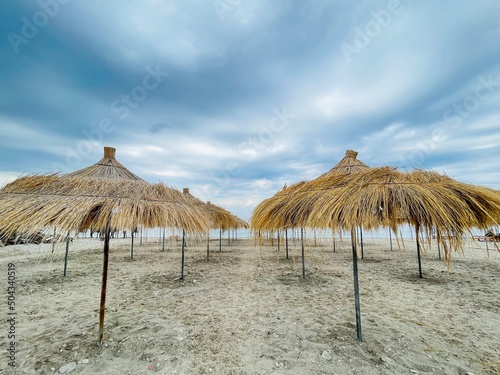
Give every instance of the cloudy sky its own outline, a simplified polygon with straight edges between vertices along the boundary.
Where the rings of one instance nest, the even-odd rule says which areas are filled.
[[[0,185],[25,173],[68,172],[96,163],[102,156],[104,146],[117,147],[117,159],[150,183],[161,181],[176,188],[189,187],[194,196],[219,204],[246,220],[256,205],[286,184],[316,177],[329,169],[343,157],[346,149],[358,150],[358,158],[371,166],[393,165],[402,169],[429,168],[463,181],[500,189],[500,2],[496,0],[419,1],[247,0],[58,0],[22,1],[2,1],[0,16]]]

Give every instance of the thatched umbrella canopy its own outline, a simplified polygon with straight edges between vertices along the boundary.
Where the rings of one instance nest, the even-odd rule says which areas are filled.
[[[214,227],[214,222],[211,211],[207,204],[199,199],[195,197],[190,193],[189,188],[183,188],[183,194],[187,201],[192,205],[197,207],[201,211],[202,211],[209,221],[209,229]],[[209,259],[210,250],[209,243],[210,229],[207,232],[207,262]]]
[[[354,172],[362,171],[370,167],[368,166],[357,158],[358,152],[353,150],[346,150],[345,155],[335,166],[328,171],[318,177],[319,178],[327,177],[331,175],[346,175],[350,174]]]
[[[342,179],[350,174],[369,169],[368,165],[357,159],[358,152],[351,150],[346,150],[345,155],[337,164],[328,171],[316,178],[310,181],[301,181],[288,187],[284,186],[281,190],[272,197],[265,200],[257,206],[252,215],[251,220],[251,225],[254,230],[256,235],[261,230],[266,230],[272,233],[284,229],[287,237],[287,228],[301,228],[302,268],[303,279],[305,276],[305,258],[303,232],[303,228],[308,226],[307,222],[309,210],[303,208],[303,201],[296,198],[297,193],[313,189],[316,185],[318,180],[330,179]],[[288,259],[288,242],[286,237],[286,254]],[[333,238],[334,250],[335,248],[335,238]]]
[[[351,230],[353,253],[353,264],[358,339],[361,340],[361,334],[359,300],[359,287],[357,283],[357,250],[355,242],[355,228],[360,226],[370,229],[385,227],[391,227],[396,234],[398,226],[410,224],[416,228],[417,250],[419,265],[419,274],[422,278],[420,255],[420,239],[422,235],[430,239],[433,234],[437,234],[438,242],[444,249],[444,259],[450,262],[452,249],[460,250],[466,233],[470,233],[471,227],[485,229],[498,223],[500,218],[500,196],[495,190],[462,183],[437,173],[418,170],[413,172],[399,172],[395,168],[384,167],[370,169],[342,176],[337,175],[323,176],[288,198],[289,203],[283,205],[280,214],[286,217],[293,216],[301,218],[306,226],[321,228],[333,228],[338,231]]]
[[[115,158],[116,148],[105,146],[103,158],[96,163],[92,165],[65,175],[71,177],[88,177],[107,180],[125,180],[140,181],[147,182],[129,170]],[[137,228],[123,228],[131,231],[131,259],[133,259],[134,245],[134,233]],[[94,228],[90,228],[91,232],[96,230]]]
[[[307,224],[307,215],[304,215],[303,209],[295,213],[288,207],[292,206],[296,203],[300,204],[300,201],[292,199],[296,193],[311,190],[316,185],[316,181],[330,178],[334,179],[341,178],[356,172],[368,169],[369,167],[357,158],[358,152],[351,150],[346,150],[345,155],[337,164],[328,171],[316,178],[310,181],[300,181],[288,187],[286,185],[272,197],[263,201],[255,209],[249,222],[254,230],[265,230],[273,232],[279,229],[305,227]],[[284,205],[289,208],[284,211]]]
[[[185,202],[181,193],[162,184],[154,186],[142,181],[109,180],[55,175],[51,174],[22,177],[6,185],[0,192],[0,225],[2,232],[32,234],[41,229],[55,228],[59,232],[76,231],[91,227],[101,229],[108,228],[128,228],[139,225],[150,227],[160,227],[165,226],[185,229],[189,231],[200,231],[208,226],[205,218]]]
[[[237,224],[237,220],[233,214],[223,208],[208,201],[206,205],[208,209],[212,223],[212,228],[218,228],[224,231],[229,230],[227,229],[232,228]]]
[[[290,193],[284,189],[277,196],[274,210],[269,214],[252,218],[252,225],[264,227],[269,230],[275,230],[291,224],[309,227],[351,231],[353,254],[353,265],[358,339],[361,340],[359,297],[359,288],[357,280],[357,253],[355,227],[374,229],[382,227],[391,227],[396,234],[399,226],[409,224],[415,226],[417,237],[417,250],[419,262],[419,272],[421,276],[420,251],[420,243],[419,239],[422,234],[429,238],[435,233],[445,252],[444,260],[449,261],[452,249],[461,249],[464,236],[473,227],[485,229],[498,223],[500,219],[500,195],[494,190],[462,183],[436,173],[418,170],[410,173],[399,172],[394,168],[367,168],[348,174],[327,173],[310,182],[301,184]]]
[[[93,165],[68,174],[69,177],[89,177],[98,179],[113,180],[128,180],[145,181],[130,171],[115,158],[116,149],[112,147],[104,147],[104,154],[103,158]]]
[[[139,225],[146,227],[165,227],[180,228],[192,232],[206,232],[208,225],[205,217],[186,203],[182,194],[161,184],[153,186],[140,179],[110,179],[81,176],[60,176],[54,174],[22,177],[7,185],[0,192],[0,232],[9,235],[20,233],[30,236],[41,230],[56,230],[63,233],[93,228],[105,233],[104,246],[103,277],[99,326],[99,343],[102,343],[109,253],[109,240],[111,228],[122,229],[135,227]]]
[[[248,224],[231,213],[223,208],[208,201],[206,204],[209,211],[209,213],[212,223],[212,228],[219,228],[219,251],[223,250],[222,249],[222,232],[231,229],[248,228]]]
[[[316,184],[309,189],[296,193],[296,199],[301,202],[284,208],[292,210],[297,214],[307,218],[306,224],[322,228],[335,228],[349,230],[356,224],[369,229],[376,229],[382,227],[390,227],[395,230],[399,225],[410,224],[430,236],[435,232],[444,241],[456,249],[460,248],[465,234],[470,232],[470,228],[485,229],[497,223],[499,218],[500,196],[495,190],[463,183],[437,173],[419,170],[411,172],[401,172],[389,167],[380,167],[353,174],[346,178],[328,177],[316,180]],[[446,252],[445,260],[449,260],[450,252]]]

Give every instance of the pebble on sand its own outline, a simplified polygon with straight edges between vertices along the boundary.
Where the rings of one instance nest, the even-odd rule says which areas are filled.
[[[327,351],[326,350],[324,351],[323,352],[321,356],[325,359],[329,361],[333,359],[332,358],[331,354]]]
[[[71,372],[75,370],[76,368],[76,362],[71,362],[63,366],[59,369],[59,373],[62,374]]]

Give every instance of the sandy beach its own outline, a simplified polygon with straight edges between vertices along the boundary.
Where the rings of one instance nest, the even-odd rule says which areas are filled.
[[[7,304],[3,303],[0,374],[57,374],[73,361],[77,365],[71,374],[263,374],[500,374],[500,303],[498,296],[500,273],[500,254],[490,247],[489,255],[484,243],[468,242],[464,255],[454,254],[450,270],[438,257],[436,247],[427,248],[423,263],[423,279],[419,279],[415,243],[412,239],[405,239],[405,249],[390,251],[388,240],[371,238],[366,235],[363,258],[359,263],[363,342],[356,341],[351,254],[348,240],[332,249],[331,239],[306,240],[306,278],[302,279],[300,242],[290,240],[289,260],[285,258],[284,244],[278,253],[276,246],[255,247],[251,239],[240,239],[229,244],[224,239],[221,252],[216,241],[211,241],[211,259],[206,261],[206,242],[189,241],[186,253],[185,280],[180,282],[180,243],[168,242],[164,252],[158,239],[146,238],[141,246],[136,239],[134,259],[130,260],[130,239],[111,239],[111,246],[104,346],[96,346],[102,265],[102,242],[97,239],[75,239],[70,246],[67,278],[62,276],[65,244],[58,244],[52,254],[52,244],[8,246],[0,249],[0,266],[3,276],[5,301],[9,263],[15,266],[16,368],[8,367]]]

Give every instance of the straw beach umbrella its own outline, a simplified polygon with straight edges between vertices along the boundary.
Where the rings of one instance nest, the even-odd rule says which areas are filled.
[[[301,181],[288,187],[286,185],[277,193],[272,197],[265,200],[257,206],[252,215],[251,220],[251,225],[254,230],[266,230],[272,232],[284,229],[286,236],[288,228],[301,228],[301,238],[302,270],[303,278],[305,278],[305,265],[303,228],[307,227],[308,213],[307,206],[303,207],[307,209],[298,209],[303,202],[295,198],[295,193],[307,191],[314,188],[316,181],[330,178],[337,179],[341,179],[345,176],[369,169],[368,166],[357,158],[358,152],[351,150],[346,150],[345,155],[337,164],[328,171],[316,178],[310,181]],[[335,239],[334,232],[332,229],[333,245],[335,251]],[[288,246],[286,246],[286,253],[288,259]],[[295,210],[295,205],[298,205]]]
[[[141,181],[145,182],[143,179],[133,173],[117,160],[115,156],[116,154],[116,148],[105,146],[103,158],[96,163],[90,166],[65,175],[69,177],[88,177],[107,180],[124,180]],[[131,230],[131,259],[133,259],[134,243],[134,232],[135,228],[123,228]]]
[[[418,170],[413,172],[399,172],[395,168],[381,167],[354,173],[348,176],[326,176],[315,181],[315,185],[297,193],[295,198],[300,204],[290,205],[289,209],[307,216],[307,225],[320,228],[336,228],[336,230],[351,230],[351,238],[355,238],[355,228],[361,226],[370,229],[376,229],[382,227],[391,227],[396,234],[398,226],[409,224],[415,227],[419,270],[419,276],[422,277],[420,249],[420,237],[424,236],[430,239],[433,233],[437,233],[438,242],[444,249],[444,258],[448,263],[451,259],[451,249],[461,250],[464,236],[472,228],[486,228],[498,222],[500,210],[500,196],[494,190],[462,183],[436,173]],[[352,242],[356,316],[358,340],[362,340],[361,331],[359,296],[359,287],[357,277],[357,249],[354,240]]]
[[[219,228],[219,251],[222,251],[222,232],[231,229],[243,228],[247,228],[248,224],[244,221],[240,219],[223,208],[208,201],[206,204],[209,212],[209,216],[211,220],[212,224],[212,228]]]
[[[419,275],[421,275],[420,248],[420,235],[430,236],[433,230],[438,233],[438,242],[445,248],[445,260],[449,262],[452,248],[461,249],[463,236],[471,227],[486,228],[498,222],[500,211],[500,197],[494,190],[461,183],[433,172],[415,171],[411,173],[398,172],[395,168],[368,168],[348,174],[326,174],[308,183],[301,184],[290,194],[283,190],[271,216],[255,218],[269,229],[294,223],[309,227],[350,231],[353,254],[353,268],[357,331],[358,340],[362,341],[357,270],[358,250],[356,244],[356,227],[375,229],[382,227],[391,227],[396,234],[399,226],[409,224],[414,226],[417,234],[417,251],[419,262]]]
[[[309,190],[314,184],[316,180],[331,177],[348,175],[352,173],[365,170],[369,168],[368,166],[357,158],[358,152],[351,150],[346,150],[345,155],[337,164],[328,171],[316,178],[310,181],[300,181],[290,186],[286,185],[272,197],[267,199],[262,202],[255,208],[251,218],[251,225],[253,229],[273,231],[285,228],[295,228],[304,227],[308,217],[296,215],[287,210],[287,216],[281,215],[283,206],[290,204],[290,199],[297,192],[301,192]]]
[[[339,163],[327,172],[317,178],[317,179],[328,178],[328,176],[344,175],[348,175],[352,173],[363,171],[369,168],[368,166],[357,158],[358,152],[353,150],[346,150],[345,155],[339,162]],[[359,230],[360,235],[361,255],[362,260],[364,253],[363,249],[362,227],[360,227]],[[335,249],[335,238],[334,233],[332,230],[333,241],[334,251]],[[312,185],[316,179],[310,182]]]
[[[189,203],[190,204],[196,206],[206,215],[209,220],[209,224],[210,228],[212,228],[214,224],[213,223],[212,217],[211,217],[209,208],[206,203],[195,197],[190,193],[189,188],[183,188],[183,194]],[[209,259],[209,229],[207,232],[207,262]]]
[[[23,233],[29,236],[40,230],[63,233],[93,228],[104,233],[104,244],[103,273],[100,308],[98,344],[102,343],[103,335],[110,233],[111,229],[133,228],[139,225],[146,227],[165,227],[180,228],[193,233],[207,231],[208,224],[202,215],[186,203],[181,193],[165,186],[155,187],[142,180],[104,179],[102,178],[52,175],[22,177],[5,186],[0,192],[0,232],[10,235],[17,233]]]
[[[117,160],[116,159],[116,149],[112,147],[104,146],[104,154],[103,158],[93,165],[68,174],[65,176],[74,177],[89,177],[98,179],[113,180],[132,180],[145,182],[143,179],[133,173]]]
[[[189,203],[199,208],[201,212],[206,215],[210,223],[210,229],[219,229],[220,233],[219,244],[221,249],[222,237],[221,239],[222,231],[233,229],[245,228],[249,227],[248,223],[221,207],[210,202],[205,203],[191,194],[188,188],[183,188],[183,193]],[[210,247],[209,244],[210,237],[209,239],[210,232],[208,230],[207,239],[207,260],[209,260]]]

